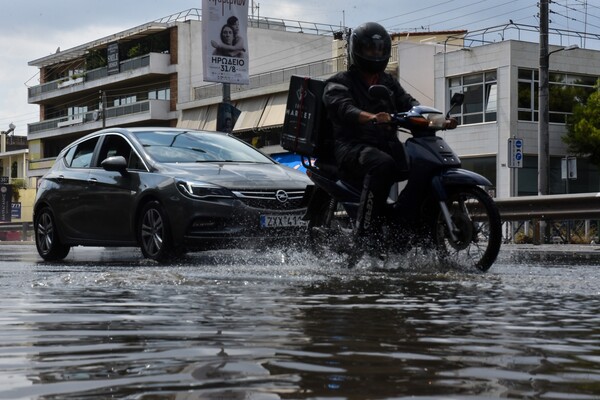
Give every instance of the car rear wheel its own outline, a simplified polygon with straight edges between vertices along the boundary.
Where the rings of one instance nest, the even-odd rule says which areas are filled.
[[[53,215],[49,208],[44,208],[37,213],[34,226],[36,246],[38,252],[43,259],[47,261],[58,261],[64,259],[68,254],[70,250],[70,246],[64,245],[60,239]]]
[[[138,237],[142,253],[144,257],[158,261],[163,261],[173,256],[173,245],[167,218],[166,213],[160,203],[156,201],[151,201],[144,206],[141,212],[138,224]]]

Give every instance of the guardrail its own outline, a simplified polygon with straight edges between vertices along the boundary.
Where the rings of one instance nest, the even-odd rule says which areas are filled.
[[[600,193],[584,193],[582,194],[570,194],[514,197],[495,200],[503,220],[508,221],[543,220],[561,220],[584,219],[600,219]]]
[[[33,223],[27,222],[23,222],[21,223],[0,223],[0,241],[24,241],[33,240]]]
[[[495,199],[503,222],[518,221],[529,221],[538,220],[545,221],[600,220],[600,193],[585,193],[581,194],[571,194],[535,196],[524,196],[499,199]],[[8,240],[7,232],[19,233],[21,240],[26,240],[33,237],[33,223],[0,223],[0,240]]]

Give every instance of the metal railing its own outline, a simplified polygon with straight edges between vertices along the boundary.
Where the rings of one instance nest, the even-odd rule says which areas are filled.
[[[59,128],[59,123],[61,126],[68,126],[67,121],[73,121],[73,125],[97,121],[101,116],[98,110],[95,110],[75,115],[51,119],[42,121],[41,122],[28,124],[28,133],[31,134],[43,131],[57,129]],[[146,100],[121,106],[106,108],[106,119],[150,111],[150,100]]]
[[[302,33],[312,33],[322,35],[326,35],[345,30],[345,27],[327,24],[277,18],[253,16],[249,14],[248,19],[248,26],[252,27]],[[158,23],[171,23],[180,21],[195,20],[201,21],[202,17],[201,9],[195,8],[172,14],[154,21]]]
[[[246,91],[289,82],[292,75],[307,76],[318,78],[331,75],[346,68],[345,61],[345,56],[337,57],[292,67],[288,67],[268,72],[250,76],[248,85],[231,85],[231,93]],[[217,97],[222,95],[222,84],[211,84],[194,88],[194,100]]]
[[[316,78],[327,77],[336,73],[347,69],[347,60],[345,55],[292,67],[287,67],[276,70],[250,76],[248,85],[230,85],[231,93],[241,92],[273,85],[284,83],[288,83],[292,75],[306,76]],[[198,100],[222,96],[222,84],[209,84],[194,88],[194,100]],[[392,65],[398,62],[398,44],[393,45],[389,63]]]
[[[600,219],[600,193],[585,193],[581,194],[573,194],[513,197],[502,199],[495,199],[502,218],[509,221],[538,220],[556,220],[579,219]]]
[[[60,84],[68,80],[68,78],[61,78],[56,80],[28,88],[28,94],[30,98],[42,94],[58,90],[62,88]],[[150,65],[150,53],[142,56],[126,60],[121,62],[119,73],[142,68]],[[108,76],[108,67],[101,67],[89,71],[85,71],[83,77],[85,82],[93,81],[104,78]]]
[[[571,243],[596,243],[600,241],[600,193],[585,193],[581,194],[570,194],[514,197],[495,200],[505,227],[504,232],[505,242],[529,241],[533,243],[550,243],[554,244]],[[540,226],[540,222],[545,222],[545,227]]]

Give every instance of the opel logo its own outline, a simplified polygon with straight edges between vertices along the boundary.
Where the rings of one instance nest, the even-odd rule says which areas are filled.
[[[282,203],[286,203],[288,201],[289,197],[287,193],[283,190],[278,190],[275,195],[277,200]]]

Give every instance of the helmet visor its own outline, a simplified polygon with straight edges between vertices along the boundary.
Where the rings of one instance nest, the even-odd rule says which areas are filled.
[[[384,37],[378,34],[375,34],[365,40],[362,40],[358,43],[359,49],[357,49],[357,53],[365,59],[375,61],[380,61],[384,60],[389,59],[391,50],[391,45],[389,37]]]

